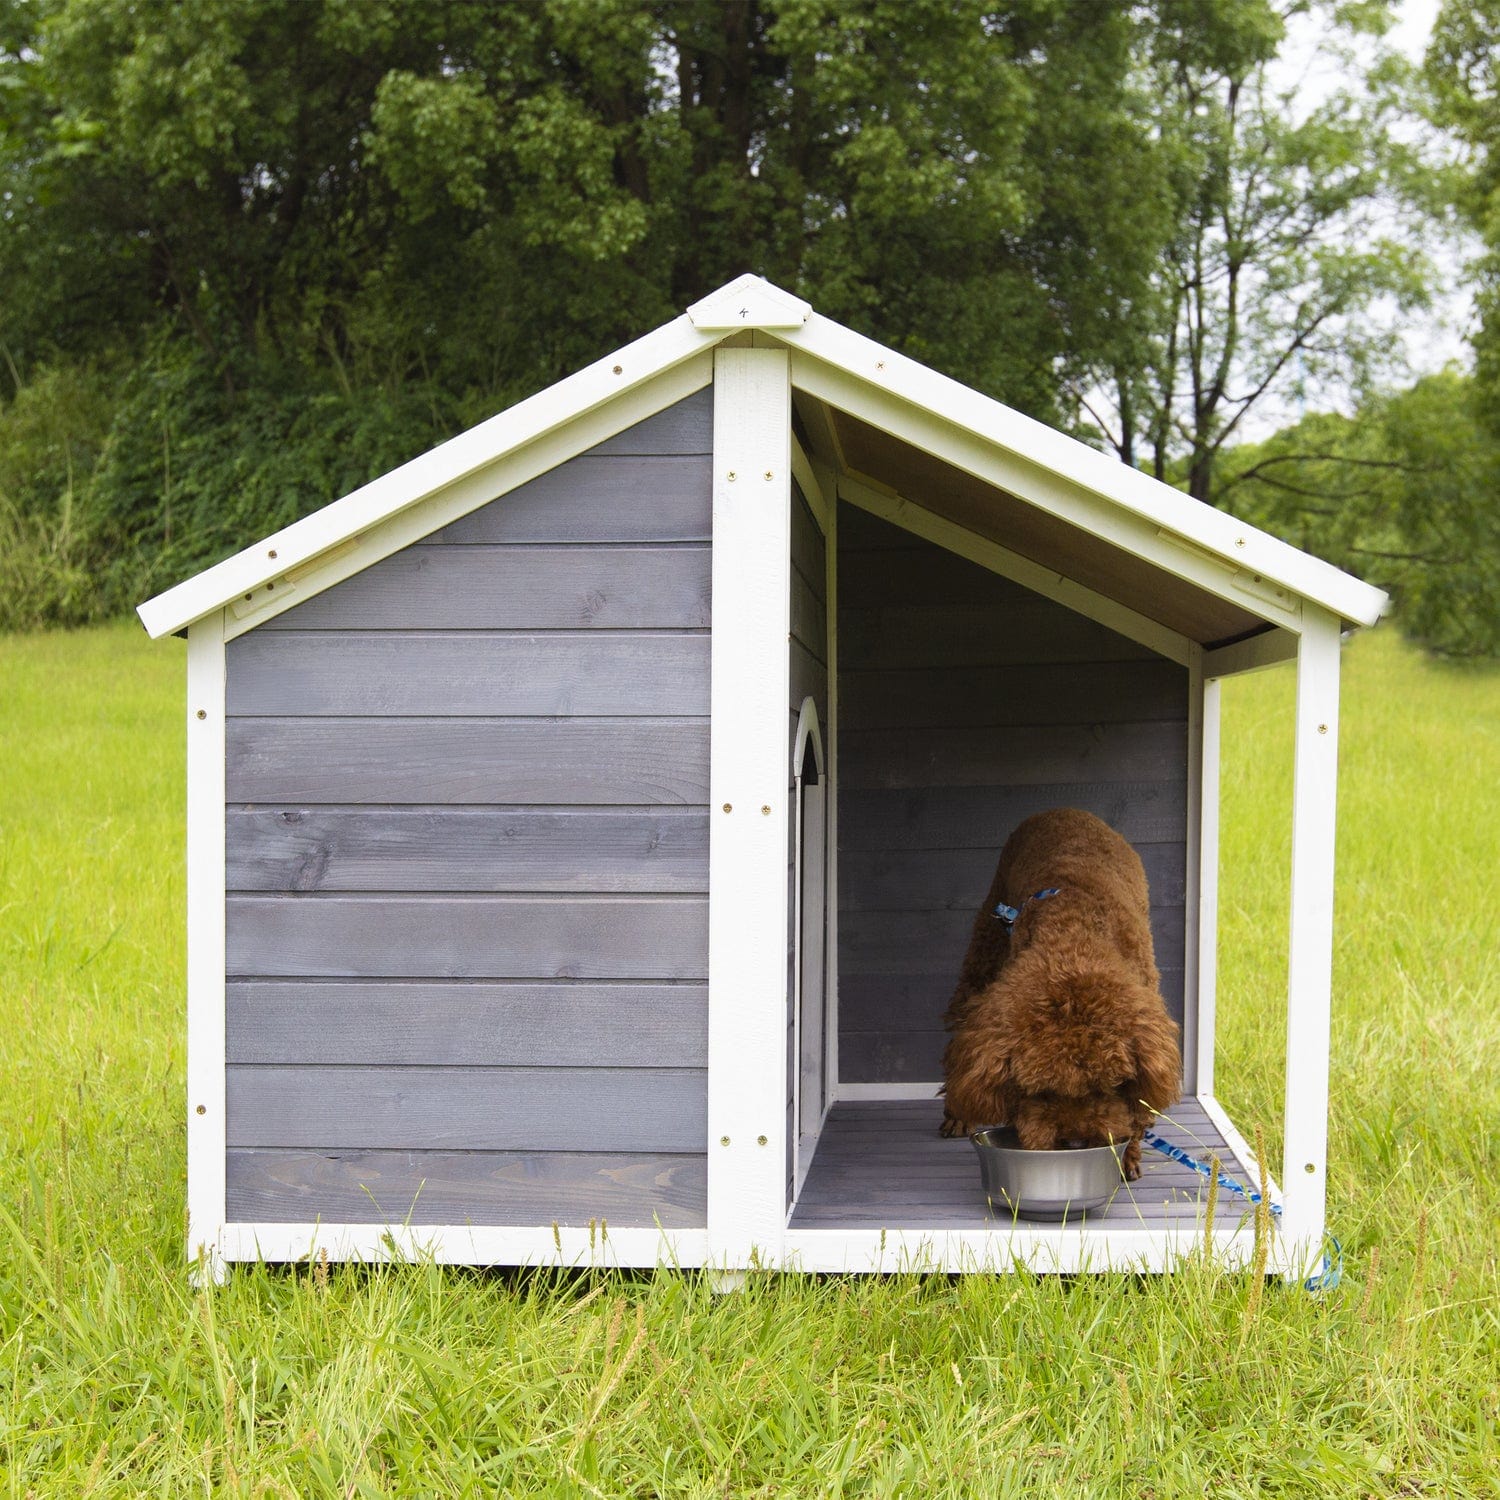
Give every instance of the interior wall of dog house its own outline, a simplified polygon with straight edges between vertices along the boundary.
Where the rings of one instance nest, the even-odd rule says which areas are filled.
[[[1183,1020],[1189,733],[1187,670],[1119,634],[866,512],[841,503],[838,516],[838,606],[839,1069],[841,1083],[929,1082],[942,1079],[943,1020],[976,912],[987,892],[1004,839],[1024,817],[1054,806],[1077,806],[1099,815],[1129,840],[1143,860],[1151,891],[1153,937],[1164,997],[1178,1022]]]
[[[692,396],[230,642],[227,657],[227,1214],[232,1222],[371,1222],[702,1226],[706,1219],[709,700],[712,388]]]

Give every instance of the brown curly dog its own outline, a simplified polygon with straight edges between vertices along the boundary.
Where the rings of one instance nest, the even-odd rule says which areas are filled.
[[[944,1057],[946,1112],[941,1133],[951,1137],[988,1124],[1012,1125],[1026,1149],[1047,1149],[1128,1141],[1121,1164],[1128,1181],[1140,1177],[1141,1132],[1180,1095],[1179,1031],[1160,995],[1150,926],[1148,886],[1140,859],[1125,840],[1097,817],[1077,809],[1053,809],[1026,820],[1008,837],[987,900],[976,919],[962,974],[944,1021],[952,1033]],[[1012,929],[993,914],[1000,903],[1019,910]]]

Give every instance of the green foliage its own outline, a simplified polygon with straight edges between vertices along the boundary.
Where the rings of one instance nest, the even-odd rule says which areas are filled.
[[[0,1471],[16,1496],[161,1495],[935,1496],[1254,1497],[1273,1493],[1350,1500],[1489,1500],[1500,1455],[1494,1265],[1500,1072],[1494,1004],[1500,936],[1490,890],[1500,785],[1475,771],[1475,747],[1500,727],[1500,679],[1429,665],[1384,630],[1355,641],[1345,660],[1329,1191],[1330,1223],[1345,1245],[1345,1283],[1322,1298],[1270,1287],[1255,1307],[1248,1277],[1195,1265],[1169,1277],[752,1277],[744,1294],[716,1298],[696,1273],[487,1273],[437,1267],[238,1268],[223,1289],[192,1293],[183,1263],[184,1084],[182,902],[183,648],[126,626],[1,639],[0,999],[9,1083],[0,1105]],[[1225,683],[1218,1085],[1239,1122],[1274,1121],[1281,1111],[1280,1015],[1284,1007],[1292,683],[1277,670]]]
[[[415,386],[391,392],[373,386],[356,396],[298,379],[299,370],[270,369],[232,398],[215,382],[191,347],[167,345],[125,369],[57,366],[25,388],[0,425],[0,577],[9,585],[0,596],[0,630],[109,618],[271,529],[283,526],[395,466],[462,422],[435,392]]]
[[[1357,387],[1378,371],[1388,340],[1363,315],[1377,298],[1420,302],[1421,257],[1375,229],[1371,207],[1412,161],[1390,138],[1402,77],[1386,58],[1366,95],[1338,94],[1309,113],[1268,91],[1265,69],[1303,0],[1209,0],[1106,7],[1045,0],[538,0],[497,8],[483,0],[420,6],[389,0],[0,0],[0,525],[5,543],[0,627],[93,619],[126,606],[627,341],[742,269],[760,270],[829,313],[1044,420],[1107,434],[1121,455],[1215,499],[1215,464],[1256,399],[1335,379]],[[1380,32],[1389,6],[1316,4],[1348,34]],[[1458,54],[1479,43],[1448,18]]]
[[[79,620],[118,608],[635,336],[735,273],[753,267],[807,294],[828,311],[1039,415],[1058,417],[1066,388],[1115,344],[1162,244],[1160,148],[1138,97],[1137,62],[1159,27],[1152,11],[973,0],[760,0],[756,4],[551,0],[496,9],[477,0],[427,7],[361,0],[206,0],[166,7],[125,0],[0,4],[0,423],[12,571],[30,579],[0,621]],[[87,383],[108,408],[63,481],[26,420],[26,405],[56,380]],[[1173,36],[1198,36],[1212,19],[1176,18]]]
[[[1169,164],[1171,230],[1148,297],[1136,308],[1132,339],[1123,340],[1085,405],[1097,427],[1126,463],[1148,465],[1157,478],[1177,480],[1200,501],[1222,503],[1216,472],[1221,454],[1259,402],[1364,390],[1391,366],[1400,341],[1395,327],[1368,314],[1381,303],[1405,313],[1425,305],[1430,271],[1421,249],[1389,228],[1389,197],[1413,169],[1415,154],[1395,126],[1412,118],[1406,67],[1376,44],[1373,59],[1359,66],[1345,38],[1348,32],[1380,32],[1389,19],[1387,6],[1372,4],[1351,9],[1208,2],[1197,13],[1202,32],[1175,37],[1152,58],[1150,108]],[[1273,84],[1270,67],[1284,41],[1288,18],[1324,9],[1334,30],[1319,46],[1323,66],[1339,63],[1356,81],[1307,108],[1296,85]]]
[[[1261,444],[1243,446],[1225,455],[1221,493],[1234,513],[1391,591],[1402,631],[1430,651],[1455,658],[1500,656],[1500,439],[1482,422],[1475,382],[1451,373],[1428,377],[1407,391],[1368,402],[1354,419],[1332,414],[1313,414]]]
[[[1445,0],[1434,26],[1425,65],[1433,118],[1460,138],[1466,157],[1445,179],[1460,214],[1485,245],[1485,253],[1472,268],[1481,326],[1474,340],[1477,359],[1478,399],[1487,426],[1500,435],[1500,0]]]

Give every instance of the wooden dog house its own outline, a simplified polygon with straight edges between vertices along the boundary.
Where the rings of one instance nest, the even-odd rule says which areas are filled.
[[[742,277],[653,333],[141,606],[150,634],[188,633],[189,1254],[210,1261],[431,1254],[442,1262],[786,1267],[819,1270],[1165,1267],[1203,1236],[1200,1178],[1148,1151],[1146,1176],[1101,1216],[1056,1227],[991,1217],[968,1144],[938,1139],[941,1017],[1000,844],[1022,816],[1055,804],[1089,807],[1137,845],[1153,885],[1158,963],[1184,1031],[1185,1098],[1162,1132],[1253,1180],[1249,1151],[1213,1097],[1219,680],[1291,659],[1297,675],[1285,1142],[1276,1262],[1293,1275],[1318,1258],[1323,1232],[1340,631],[1378,619],[1380,592],[824,318],[760,278]],[[1231,1261],[1249,1253],[1242,1206],[1223,1194],[1214,1234]]]

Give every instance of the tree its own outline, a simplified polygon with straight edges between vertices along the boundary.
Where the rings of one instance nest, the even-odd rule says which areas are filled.
[[[1432,118],[1460,141],[1466,155],[1443,175],[1442,187],[1462,218],[1481,240],[1486,250],[1472,267],[1480,322],[1475,339],[1477,396],[1485,421],[1500,434],[1500,0],[1445,0],[1435,22],[1424,66]]]
[[[1245,252],[1236,286],[1308,266],[1303,282],[1355,287],[1298,342],[1299,357],[1358,302],[1360,272],[1314,236],[1242,244],[1230,205],[1284,159],[1312,182],[1337,153],[1292,131],[1248,133],[1238,99],[1281,33],[1266,0],[1148,0],[1114,7],[1023,0],[487,0],[0,0],[0,400],[0,489],[38,538],[68,509],[70,549],[108,582],[99,609],[213,559],[249,528],[288,519],[612,348],[742,269],[761,270],[840,318],[1040,418],[1067,423],[1082,391],[1103,372],[1122,395],[1121,452],[1154,443],[1159,468],[1177,461],[1184,348],[1199,361],[1193,485],[1235,428],[1233,385],[1273,334],[1207,274],[1183,282],[1195,262]],[[55,370],[88,432],[20,418]],[[1163,98],[1171,89],[1204,111],[1179,130]],[[46,431],[51,455],[35,463],[29,436]],[[1152,395],[1173,423],[1142,416]]]
[[[1425,259],[1410,243],[1384,230],[1393,175],[1405,155],[1389,134],[1396,98],[1390,86],[1360,95],[1340,89],[1309,110],[1301,110],[1296,89],[1273,85],[1270,66],[1284,38],[1287,17],[1306,8],[1208,2],[1221,23],[1172,39],[1152,56],[1149,69],[1160,135],[1172,164],[1174,225],[1149,297],[1139,308],[1139,333],[1110,365],[1096,370],[1097,388],[1083,406],[1124,462],[1145,465],[1160,479],[1180,480],[1193,497],[1215,503],[1223,496],[1215,477],[1224,452],[1241,437],[1248,415],[1266,400],[1364,389],[1395,350],[1395,330],[1368,316],[1382,298],[1407,311],[1425,300]]]
[[[1435,654],[1461,658],[1500,656],[1500,442],[1483,421],[1475,381],[1450,371],[1424,378],[1403,392],[1371,399],[1353,417],[1329,413],[1312,414],[1260,444],[1243,446],[1225,455],[1219,484],[1240,516],[1391,591],[1402,632]]]

